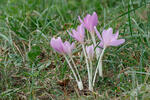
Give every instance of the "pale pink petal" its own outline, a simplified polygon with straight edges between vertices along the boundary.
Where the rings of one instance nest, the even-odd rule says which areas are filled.
[[[71,37],[73,37],[72,33],[68,31],[67,31]]]
[[[90,46],[86,46],[86,51],[89,58],[92,59],[94,55],[94,46],[92,45]]]
[[[65,40],[64,45],[70,46],[70,44],[67,40],[66,42]]]
[[[64,52],[63,49],[63,43],[60,37],[56,38],[58,39],[53,38],[51,39],[50,44],[54,50],[55,50],[59,53],[63,53]]]
[[[50,42],[51,47],[55,49],[55,41],[54,43],[55,39],[56,38],[52,38]]]
[[[71,45],[71,49],[74,49],[75,47],[75,43],[72,43]]]
[[[103,48],[104,44],[102,40],[99,45],[99,46]]]
[[[102,41],[102,38],[96,27],[94,27],[96,33],[99,39]]]
[[[71,44],[67,41],[65,41],[63,46],[65,54],[71,55],[72,51],[75,47],[75,44],[73,43]]]
[[[113,41],[108,45],[113,46],[118,46],[124,43],[125,41],[125,39],[121,39]]]
[[[92,17],[93,27],[97,25],[98,23],[98,17],[96,13],[97,12],[93,12]]]
[[[73,33],[72,37],[76,39],[78,42],[78,32],[77,31],[73,29],[72,32]]]
[[[117,39],[119,35],[119,31],[118,31],[114,34],[114,38]]]
[[[88,24],[90,20],[89,20],[91,16],[90,14],[87,14],[85,18],[84,19],[84,24],[86,21],[86,24]]]
[[[77,28],[76,39],[77,37],[79,42],[84,42],[85,31],[83,25],[82,24],[78,26]]]
[[[72,29],[72,31],[73,35],[77,33],[75,29]]]
[[[77,31],[81,34],[82,34],[86,33],[84,32],[84,28],[82,24],[77,27]]]
[[[63,43],[60,37],[58,37],[55,42],[57,44],[55,44],[59,51],[62,53],[64,52],[63,49]]]
[[[84,25],[86,29],[90,31],[90,24],[91,26],[90,19],[91,15],[87,14],[87,15],[84,19]]]
[[[75,39],[76,40],[80,42],[81,43],[83,43],[84,42],[85,32],[83,24],[82,24],[78,26],[76,30],[74,29],[72,29],[72,35],[68,30],[69,35]]]
[[[112,38],[113,34],[111,33],[113,33],[113,29],[112,28],[108,28],[110,29],[105,30],[102,32],[102,36],[104,44],[105,45],[109,45],[109,43]]]
[[[81,19],[79,15],[78,18],[80,22],[80,23],[84,25],[84,23],[82,19]]]

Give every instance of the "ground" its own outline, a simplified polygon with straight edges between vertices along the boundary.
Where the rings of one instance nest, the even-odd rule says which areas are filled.
[[[116,100],[122,99],[123,100],[133,100],[137,99],[142,100],[150,100],[150,80],[149,76],[150,68],[150,0],[0,0],[0,99],[5,100],[76,100],[91,100],[95,99],[100,100],[105,100],[109,99]],[[84,59],[83,61],[83,56],[79,56],[80,49],[76,48],[73,58],[75,59],[81,74],[81,76],[84,82],[84,91],[79,91],[72,74],[64,58],[53,50],[50,45],[51,38],[60,36],[64,41],[67,40],[73,42],[74,40],[68,35],[67,30],[75,28],[79,25],[78,15],[82,18],[87,14],[91,14],[95,11],[98,15],[99,23],[97,27],[99,31],[112,27],[115,33],[119,29],[120,38],[125,38],[126,42],[122,45],[117,47],[109,47],[104,54],[103,63],[104,78],[97,77],[96,84],[93,92],[88,91],[87,78],[87,74]]]

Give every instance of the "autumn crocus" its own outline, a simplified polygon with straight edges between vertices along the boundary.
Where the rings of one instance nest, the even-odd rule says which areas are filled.
[[[71,44],[67,41],[64,42],[64,44],[59,36],[57,39],[53,38],[51,39],[50,44],[55,51],[56,49],[56,51],[64,56],[73,74],[75,78],[78,85],[78,87],[81,91],[83,88],[83,86],[82,81],[80,77],[79,73],[76,66],[75,66],[74,62],[72,58],[72,51],[75,47],[74,43]],[[69,55],[70,59],[71,57],[71,61],[72,61],[76,71],[76,73],[75,72],[69,60],[66,55]],[[78,77],[76,76],[78,75]],[[77,73],[77,75],[76,74]]]
[[[88,14],[87,14],[85,18],[83,18],[83,20],[79,17],[81,16],[78,17],[81,24],[83,24],[86,29],[90,32],[93,32],[94,30],[94,26],[97,26],[98,22],[98,17],[96,13],[97,12],[93,12],[93,14],[92,15]]]
[[[64,42],[64,44],[59,36],[57,39],[53,38],[51,39],[50,44],[54,50],[56,50],[58,53],[63,54],[71,55],[72,54],[72,50],[75,48],[75,44],[73,43],[71,44],[67,41]]]
[[[99,59],[97,68],[96,69],[96,70],[93,81],[93,85],[94,85],[96,77],[97,71],[98,71],[98,67],[99,65],[100,67],[100,73],[102,77],[102,58],[104,54],[105,49],[109,46],[118,46],[124,43],[125,41],[125,39],[118,39],[119,31],[117,31],[114,35],[113,33],[113,29],[111,28],[106,29],[108,30],[103,30],[102,34],[101,36],[97,29],[98,28],[94,27],[96,33],[101,42],[100,42],[99,46],[103,48],[102,52]]]
[[[105,46],[105,48],[109,46],[118,46],[124,43],[125,41],[125,39],[118,39],[119,31],[117,31],[114,35],[113,33],[113,29],[111,28],[106,29],[108,30],[103,30],[102,35],[102,37],[96,28],[95,26],[95,31],[97,35],[101,42],[100,42],[99,46],[104,48]]]
[[[68,30],[69,35],[79,42],[82,43],[84,42],[85,32],[85,30],[82,24],[78,26],[76,30],[74,29],[72,29],[72,32],[69,32]]]

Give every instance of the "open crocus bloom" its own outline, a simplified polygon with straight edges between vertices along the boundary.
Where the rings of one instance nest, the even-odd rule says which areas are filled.
[[[89,58],[92,60],[94,55],[94,46],[92,45],[90,46],[86,46],[86,52]]]
[[[78,26],[76,31],[74,28],[72,31],[72,35],[68,30],[69,35],[73,37],[75,39],[81,43],[83,43],[84,42],[85,32],[83,25],[82,24]]]
[[[52,48],[56,51],[61,54],[66,54],[71,55],[72,51],[75,47],[75,44],[73,43],[71,44],[67,41],[63,43],[60,37],[56,38],[58,39],[53,38],[51,39],[50,44]]]
[[[98,17],[96,13],[97,12],[95,12],[94,11],[92,15],[88,14],[86,16],[82,21],[79,15],[79,17],[78,17],[81,24],[83,24],[86,29],[91,32],[95,31],[94,30],[94,26],[97,26],[98,22]]]
[[[124,43],[125,41],[125,39],[118,39],[119,31],[117,31],[114,35],[113,33],[113,29],[111,28],[106,29],[108,30],[103,30],[102,35],[102,37],[96,28],[95,26],[94,28],[96,33],[98,37],[101,41],[99,45],[101,47],[114,46],[118,46]]]

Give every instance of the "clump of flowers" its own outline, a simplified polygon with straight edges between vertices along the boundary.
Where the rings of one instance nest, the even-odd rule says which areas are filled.
[[[119,33],[119,31],[118,31],[114,34],[113,35],[113,30],[112,28],[108,28],[108,29],[102,31],[102,34],[100,34],[96,27],[98,23],[98,17],[96,13],[94,11],[92,15],[88,14],[86,16],[83,20],[79,17],[78,17],[81,24],[76,28],[78,29],[72,29],[71,31],[67,31],[72,38],[73,38],[81,44],[82,49],[84,56],[86,64],[87,72],[88,76],[88,80],[89,90],[92,91],[93,91],[93,87],[95,83],[96,78],[98,71],[100,77],[103,77],[102,64],[102,59],[105,51],[107,47],[112,46],[118,46],[124,43],[125,41],[125,39],[118,39]],[[68,41],[63,42],[60,37],[56,38],[52,38],[50,42],[51,47],[57,52],[62,55],[63,55],[69,66],[72,72],[77,83],[79,89],[82,90],[83,88],[83,84],[79,72],[75,63],[72,57],[72,52],[75,47],[75,43],[70,44]],[[88,46],[85,40],[85,29],[87,29],[90,34],[91,38],[93,44],[89,45]],[[93,62],[95,62],[98,61],[97,67],[93,66]],[[96,34],[100,41],[96,41],[96,38],[95,36]],[[95,72],[93,74],[93,72],[95,68]],[[96,59],[96,60],[94,59],[95,57]]]

